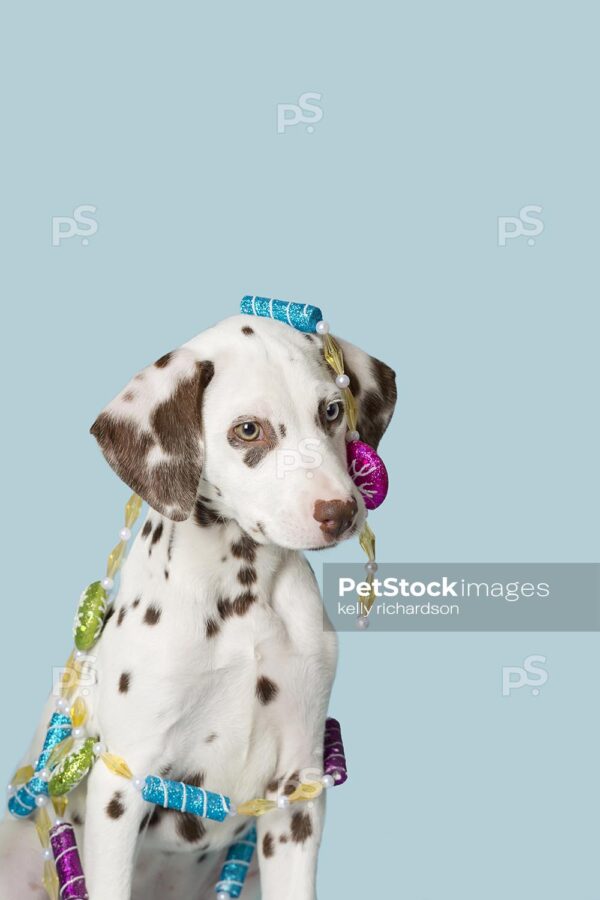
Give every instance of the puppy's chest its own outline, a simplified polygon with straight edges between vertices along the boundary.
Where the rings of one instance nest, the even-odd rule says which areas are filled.
[[[141,545],[129,560],[113,615],[102,638],[100,663],[102,719],[110,722],[109,730],[122,745],[129,743],[129,734],[159,744],[162,767],[178,777],[202,775],[207,787],[226,792],[238,799],[247,799],[274,776],[284,728],[301,701],[303,686],[290,672],[304,668],[287,624],[271,605],[275,578],[271,561],[222,553],[191,573],[184,564],[167,569]]]

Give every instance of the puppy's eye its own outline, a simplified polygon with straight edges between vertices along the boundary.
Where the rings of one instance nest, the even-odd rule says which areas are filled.
[[[336,422],[340,417],[342,413],[343,409],[342,403],[338,401],[334,401],[327,406],[325,414],[327,421],[331,423]]]
[[[258,423],[253,421],[241,422],[234,429],[235,434],[243,440],[251,442],[257,440],[261,433],[261,429]]]

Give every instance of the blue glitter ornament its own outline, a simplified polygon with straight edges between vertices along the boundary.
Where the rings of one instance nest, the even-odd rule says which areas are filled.
[[[48,794],[48,782],[38,777],[34,777],[29,782],[19,789],[15,795],[10,798],[8,806],[10,813],[14,816],[20,818],[26,818],[35,810],[37,797]],[[52,751],[56,745],[60,743],[71,735],[72,725],[70,717],[64,714],[56,712],[52,716],[48,728],[42,751],[39,757],[34,772],[39,773],[46,767]]]
[[[302,332],[309,333],[315,333],[317,324],[323,317],[320,308],[307,304],[295,303],[287,301],[247,295],[241,300],[241,312],[245,314],[271,318],[289,325]]]
[[[220,874],[220,878],[215,887],[215,892],[227,895],[231,898],[236,898],[240,897],[256,846],[257,840],[256,826],[252,826],[242,839],[231,846]]]
[[[169,781],[156,776],[148,776],[145,781],[145,785],[141,794],[146,801],[166,808],[189,813],[205,818],[222,822],[227,818],[231,808],[231,800],[224,795],[210,792],[200,788],[180,782]]]

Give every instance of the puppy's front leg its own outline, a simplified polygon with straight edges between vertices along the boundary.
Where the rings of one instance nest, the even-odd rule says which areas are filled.
[[[140,825],[144,815],[150,808],[130,782],[111,773],[100,761],[93,769],[89,777],[84,838],[84,868],[90,900],[130,900],[132,885],[134,857]]]
[[[322,834],[325,809],[325,792],[318,799],[309,803],[293,804],[286,810],[272,812],[258,819],[258,847],[262,900],[316,900],[316,875],[318,852]]]

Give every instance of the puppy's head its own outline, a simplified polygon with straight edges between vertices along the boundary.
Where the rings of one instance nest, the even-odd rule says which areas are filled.
[[[361,496],[347,472],[345,440],[346,426],[342,393],[335,383],[335,376],[323,357],[321,339],[268,319],[237,316],[224,321],[138,373],[99,416],[91,429],[108,461],[122,479],[157,511],[178,522],[191,516],[198,494],[210,494],[218,514],[234,520],[258,542],[270,542],[293,549],[313,549],[329,546],[355,533],[364,521],[365,511]],[[396,398],[395,380],[393,370],[352,345],[339,340],[357,404],[360,437],[376,448],[392,416]]]

